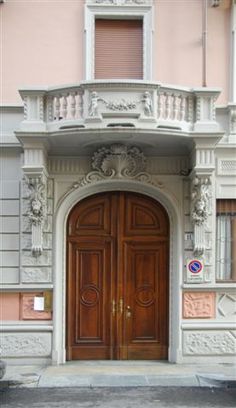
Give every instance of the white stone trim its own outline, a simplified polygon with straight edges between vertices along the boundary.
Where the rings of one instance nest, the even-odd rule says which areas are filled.
[[[124,180],[113,180],[103,181],[73,190],[68,194],[61,201],[55,215],[54,235],[55,239],[53,252],[54,256],[53,262],[54,268],[54,288],[53,323],[54,327],[53,340],[53,348],[52,359],[54,364],[60,364],[65,362],[65,357],[66,311],[66,225],[69,212],[75,204],[84,198],[94,194],[106,191],[128,191],[140,193],[151,197],[159,201],[166,209],[170,219],[170,290],[169,297],[170,301],[169,340],[169,361],[174,362],[181,362],[181,337],[180,322],[182,311],[181,288],[183,265],[183,257],[182,238],[181,220],[180,207],[176,201],[175,197],[168,191],[138,181]]]
[[[152,12],[154,7],[149,4],[129,5],[110,6],[106,4],[85,4],[85,48],[86,52],[85,59],[85,76],[86,80],[94,79],[94,53],[95,49],[94,45],[95,25],[95,19],[98,17],[127,19],[142,18],[143,20],[143,80],[151,80],[152,76],[152,44],[153,22]]]

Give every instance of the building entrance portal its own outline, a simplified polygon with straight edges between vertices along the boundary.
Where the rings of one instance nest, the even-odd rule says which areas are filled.
[[[168,359],[168,311],[169,275],[168,271],[169,259],[169,220],[166,212],[162,205],[150,198],[140,194],[125,192],[108,192],[89,197],[79,202],[72,210],[68,218],[67,231],[67,321],[66,344],[67,360],[92,359],[116,359],[120,360],[153,359]]]

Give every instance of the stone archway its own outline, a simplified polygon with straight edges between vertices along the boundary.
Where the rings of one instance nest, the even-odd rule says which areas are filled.
[[[170,272],[170,288],[169,295],[170,301],[169,308],[170,312],[169,335],[169,348],[168,357],[169,361],[176,362],[179,360],[179,345],[181,340],[180,321],[181,302],[180,289],[182,280],[183,260],[181,255],[182,253],[181,226],[179,208],[174,196],[164,187],[158,188],[151,183],[125,178],[102,180],[73,189],[64,198],[61,202],[55,215],[55,223],[54,234],[55,238],[54,247],[54,313],[53,348],[52,359],[54,364],[64,363],[66,359],[65,354],[65,303],[66,284],[65,280],[66,272],[66,247],[65,243],[67,218],[70,211],[77,202],[94,194],[106,191],[131,191],[143,194],[153,198],[162,204],[169,216],[170,224],[170,250],[169,254],[170,262],[169,268]]]

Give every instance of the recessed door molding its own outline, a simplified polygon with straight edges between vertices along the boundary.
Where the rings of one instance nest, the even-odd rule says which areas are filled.
[[[75,204],[87,197],[105,191],[127,191],[139,193],[151,197],[159,202],[166,210],[169,217],[170,227],[169,278],[169,343],[168,360],[172,362],[180,362],[180,355],[179,351],[181,342],[180,317],[182,304],[180,295],[182,278],[183,260],[181,256],[182,250],[180,210],[175,196],[163,188],[158,188],[149,184],[138,181],[117,179],[103,181],[73,190],[61,200],[55,215],[55,223],[54,234],[55,238],[54,249],[54,305],[53,328],[53,351],[52,358],[54,364],[63,364],[66,360],[65,344],[66,328],[66,226],[69,213]]]

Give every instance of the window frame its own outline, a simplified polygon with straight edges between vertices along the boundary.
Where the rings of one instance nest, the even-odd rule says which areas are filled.
[[[153,23],[153,5],[148,2],[143,4],[127,5],[127,4],[116,6],[118,5],[97,4],[89,3],[85,4],[85,80],[94,80],[95,76],[95,22],[96,18],[119,19],[143,19],[143,80],[152,80],[152,45]]]
[[[217,198],[216,201],[216,227],[215,231],[216,243],[216,283],[234,283],[236,282],[236,278],[235,271],[232,266],[232,263],[235,259],[235,252],[233,256],[232,250],[231,246],[230,253],[230,271],[231,277],[227,279],[227,277],[222,278],[222,279],[218,277],[217,271],[218,267],[217,265],[219,253],[218,252],[218,244],[219,238],[218,231],[217,226],[218,228],[218,217],[223,216],[229,216],[230,224],[232,224],[232,219],[236,220],[236,216],[233,212],[229,211],[218,211],[218,207],[217,202],[224,201],[228,201],[228,205],[231,200],[236,201],[236,199],[232,198]],[[226,237],[227,242],[232,242],[233,237],[235,236],[232,237],[232,233],[230,237]],[[225,225],[226,229],[227,229],[226,223]]]

